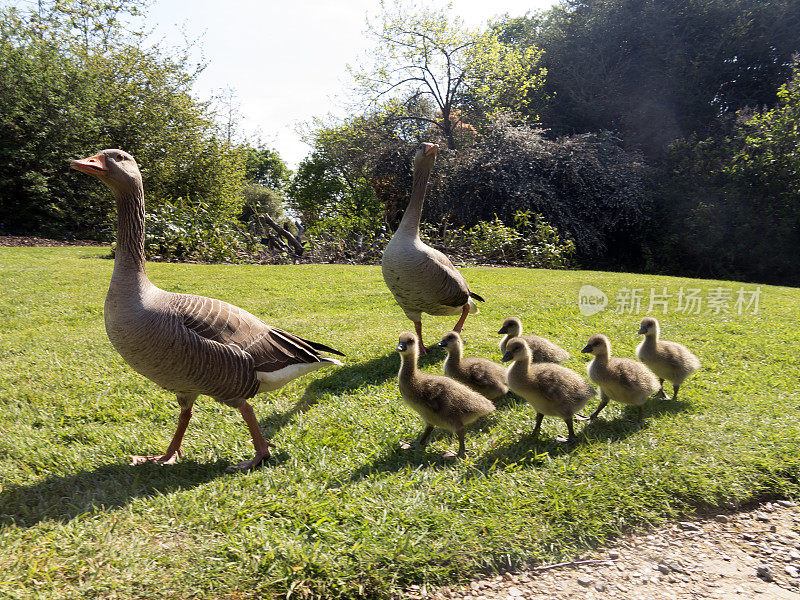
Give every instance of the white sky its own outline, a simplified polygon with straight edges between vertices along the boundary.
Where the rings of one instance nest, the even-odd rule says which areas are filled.
[[[199,97],[205,99],[225,88],[232,88],[238,99],[244,131],[251,138],[256,136],[278,151],[283,158],[293,169],[310,150],[295,131],[297,124],[332,113],[342,115],[335,103],[348,81],[347,64],[352,64],[372,45],[364,35],[366,15],[376,16],[379,5],[378,0],[231,0],[153,0],[146,25],[168,44],[182,44],[184,37],[199,40],[207,67],[198,80],[195,90]],[[482,26],[492,17],[506,13],[515,16],[550,7],[555,0],[453,0],[453,13],[460,16],[468,26]],[[427,0],[426,5],[433,8],[444,6],[442,0]]]

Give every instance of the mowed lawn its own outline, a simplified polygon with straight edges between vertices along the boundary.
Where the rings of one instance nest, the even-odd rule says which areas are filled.
[[[245,474],[226,474],[225,467],[253,455],[250,437],[238,412],[201,396],[186,436],[182,463],[171,467],[127,466],[127,454],[164,452],[175,428],[176,399],[129,369],[106,339],[101,308],[113,265],[102,248],[0,248],[0,598],[147,598],[382,597],[411,583],[440,583],[550,560],[569,558],[624,531],[714,507],[732,507],[764,496],[798,496],[800,459],[800,289],[760,286],[759,306],[736,310],[736,291],[754,292],[757,285],[626,274],[487,268],[463,269],[472,288],[488,300],[465,324],[466,354],[499,359],[497,331],[504,317],[519,314],[528,332],[548,337],[573,353],[567,364],[585,376],[586,359],[579,352],[592,332],[607,333],[615,355],[634,357],[639,320],[646,314],[651,289],[673,295],[661,320],[663,338],[683,342],[697,354],[704,367],[682,387],[679,400],[650,401],[643,429],[630,422],[635,412],[612,403],[595,423],[578,425],[579,443],[567,448],[553,440],[566,429],[562,421],[547,417],[539,440],[531,438],[535,415],[529,406],[511,397],[468,432],[466,460],[440,458],[457,440],[437,431],[424,454],[401,453],[398,442],[418,436],[422,422],[400,399],[396,382],[398,333],[413,328],[384,286],[379,267],[323,265],[279,266],[148,264],[150,279],[167,290],[199,293],[230,301],[287,330],[345,351],[346,366],[320,371],[252,401],[264,431],[278,447],[264,468]],[[727,312],[687,314],[676,309],[680,289],[698,289],[706,301],[720,288],[732,290]],[[589,317],[578,312],[578,292],[582,285],[595,285],[609,297],[608,309]],[[455,323],[455,317],[425,317],[426,342],[432,344]],[[615,313],[616,299],[627,289],[643,290],[639,313]],[[440,373],[443,352],[424,359],[424,369]]]

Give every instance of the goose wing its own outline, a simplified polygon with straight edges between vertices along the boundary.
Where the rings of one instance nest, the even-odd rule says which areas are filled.
[[[439,304],[456,307],[463,306],[468,300],[471,294],[466,280],[445,254],[426,245],[425,252],[429,260],[421,267],[418,277],[418,281],[427,288],[428,292]]]
[[[269,325],[245,310],[220,300],[192,295],[176,294],[173,305],[182,318],[183,325],[190,331],[204,339],[237,348],[250,357],[255,371],[273,372],[295,364],[330,361],[319,354],[319,350],[338,352],[324,345],[309,341]]]

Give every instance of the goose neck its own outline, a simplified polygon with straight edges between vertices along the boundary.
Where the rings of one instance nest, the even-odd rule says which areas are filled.
[[[117,245],[115,253],[114,273],[113,278],[117,279],[121,277],[146,278],[145,257],[145,207],[143,191],[140,183],[135,189],[115,192],[118,218],[117,223]]]
[[[433,164],[422,166],[414,172],[414,176],[412,190],[411,198],[398,228],[398,230],[408,235],[418,237],[423,204],[429,178]]]

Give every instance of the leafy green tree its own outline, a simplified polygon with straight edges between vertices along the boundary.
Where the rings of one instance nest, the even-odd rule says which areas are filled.
[[[276,150],[260,145],[256,147],[243,149],[246,155],[245,166],[247,180],[252,183],[279,191],[285,189],[291,178],[291,171]]]
[[[389,5],[382,1],[379,23],[368,23],[368,34],[374,39],[376,46],[365,68],[350,68],[358,89],[358,97],[379,110],[393,102],[399,102],[407,106],[419,106],[421,101],[433,109],[434,114],[399,114],[388,111],[386,116],[425,123],[438,130],[450,149],[457,148],[457,129],[466,125],[473,126],[471,122],[486,121],[500,110],[530,111],[531,101],[543,81],[544,71],[537,67],[541,52],[532,45],[521,49],[502,43],[493,31],[474,31],[466,28],[460,18],[451,16],[448,9],[409,11],[407,5],[399,2]]]
[[[664,246],[662,267],[671,271],[709,277],[750,280],[770,283],[800,285],[800,273],[795,250],[800,244],[800,106],[800,69],[795,65],[793,78],[778,89],[778,106],[760,111],[741,111],[729,134],[723,139],[709,138],[701,141],[683,140],[674,147],[668,163],[670,170],[662,185],[657,211],[662,228],[655,243]]]
[[[240,191],[244,181],[244,156],[236,149],[218,139],[208,105],[193,98],[190,89],[199,71],[189,63],[188,54],[145,46],[139,24],[141,2],[41,0],[34,11],[22,12],[10,7],[0,10],[0,213],[0,222],[6,231],[34,231],[57,235],[103,236],[113,231],[112,204],[107,193],[68,170],[68,160],[111,147],[121,147],[133,153],[143,172],[149,208],[169,199],[202,197],[211,209],[227,215],[238,215],[242,202]]]
[[[636,145],[652,157],[661,158],[672,140],[692,135],[707,136],[722,115],[732,115],[746,106],[756,107],[773,102],[775,89],[790,76],[792,54],[800,50],[800,4],[795,0],[565,0],[545,13],[506,21],[499,31],[503,43],[539,46],[546,51],[541,64],[548,70],[545,89],[550,100],[542,115],[544,124],[560,134],[603,130],[619,130],[627,143]]]

